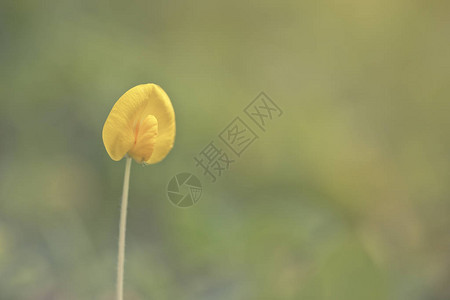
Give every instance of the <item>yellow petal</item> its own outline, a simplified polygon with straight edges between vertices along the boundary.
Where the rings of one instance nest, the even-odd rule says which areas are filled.
[[[108,153],[113,160],[117,161],[123,158],[127,153],[137,161],[151,164],[159,162],[166,156],[173,146],[175,135],[175,116],[173,108],[169,98],[162,88],[154,84],[143,84],[135,87],[126,92],[114,105],[103,127],[103,142]]]
[[[153,115],[148,115],[145,119],[137,123],[135,130],[135,139],[134,146],[127,153],[139,163],[149,160],[152,154],[155,147],[158,133],[158,123],[156,119]]]

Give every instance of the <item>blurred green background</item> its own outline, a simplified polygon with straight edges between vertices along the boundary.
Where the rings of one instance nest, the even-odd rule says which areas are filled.
[[[141,83],[158,82],[172,99],[177,118],[177,136],[174,149],[162,163],[144,167],[132,163],[125,276],[126,299],[450,299],[450,120],[450,6],[448,1],[388,0],[298,1],[24,1],[0,0],[0,300],[25,299],[114,299],[119,209],[125,161],[113,162],[107,155],[101,139],[102,126],[113,104],[128,88]],[[284,111],[223,177],[211,185],[192,160],[261,91],[265,91]],[[186,210],[175,207],[166,199],[166,185],[172,176],[183,171],[193,172],[201,179],[205,189],[198,204]]]

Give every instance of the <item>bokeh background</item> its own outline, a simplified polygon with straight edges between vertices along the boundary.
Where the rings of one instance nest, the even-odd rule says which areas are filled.
[[[177,115],[177,137],[174,149],[162,163],[150,166],[132,165],[126,253],[125,291],[127,299],[450,299],[450,115],[450,6],[448,1],[391,0],[295,1],[26,1],[0,0],[0,300],[114,299],[119,210],[125,161],[113,162],[107,155],[101,139],[102,126],[113,104],[128,88],[141,83],[154,82],[162,86],[171,98]],[[260,91],[264,91],[285,111],[214,185],[195,166],[193,159]],[[204,186],[203,195],[197,205],[187,209],[176,208],[166,198],[166,185],[173,175],[185,171],[197,174]]]

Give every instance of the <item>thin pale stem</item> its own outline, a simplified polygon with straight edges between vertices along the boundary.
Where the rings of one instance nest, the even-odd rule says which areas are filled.
[[[124,270],[125,244],[126,224],[128,200],[129,182],[132,157],[126,157],[126,162],[124,180],[122,197],[121,204],[120,222],[119,229],[118,259],[117,274],[117,300],[123,300],[123,292]]]

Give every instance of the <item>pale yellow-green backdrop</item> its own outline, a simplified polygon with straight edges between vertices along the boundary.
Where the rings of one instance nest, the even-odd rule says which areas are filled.
[[[300,1],[24,1],[0,0],[0,300],[105,300],[114,299],[119,207],[125,161],[115,162],[108,157],[101,139],[102,126],[114,102],[133,85],[151,82],[161,85],[172,99],[177,119],[177,136],[173,150],[163,162],[145,168],[133,163],[131,174],[125,274],[125,299],[406,299],[450,299],[450,115],[450,6],[448,1],[386,0]],[[222,131],[260,91],[264,91],[285,111],[214,185],[194,165],[193,157]],[[166,185],[173,175],[185,171],[197,174],[205,188],[198,204],[188,209],[175,208],[166,198]]]

